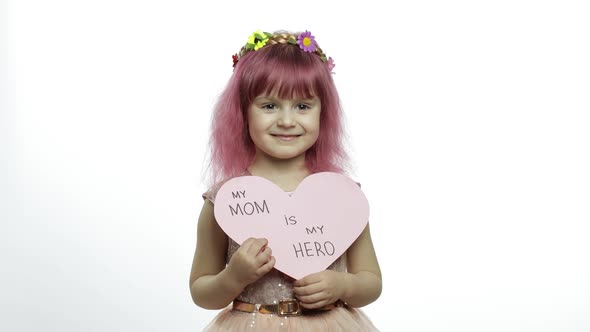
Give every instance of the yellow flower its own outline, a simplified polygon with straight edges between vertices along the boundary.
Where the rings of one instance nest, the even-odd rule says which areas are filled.
[[[256,30],[251,36],[249,36],[247,44],[248,48],[251,49],[257,50],[265,46],[268,40],[268,35],[260,30]]]
[[[267,40],[268,42],[268,37],[267,39],[265,39],[261,41],[257,42],[254,48],[254,50],[257,50],[266,45]]]
[[[254,44],[256,43],[255,40],[257,36],[257,34],[259,35],[261,34],[261,30],[257,30],[256,32],[252,33],[252,35],[248,37],[248,42],[246,43],[250,44]]]

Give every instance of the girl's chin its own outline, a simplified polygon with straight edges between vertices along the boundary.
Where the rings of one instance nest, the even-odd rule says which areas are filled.
[[[284,161],[292,160],[296,160],[301,158],[304,159],[305,155],[305,151],[261,151],[263,156],[269,159]]]

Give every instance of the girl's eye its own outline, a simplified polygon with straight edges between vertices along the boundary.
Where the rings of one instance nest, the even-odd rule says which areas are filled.
[[[276,109],[276,105],[274,104],[266,104],[262,105],[262,108],[266,110],[274,110]]]
[[[298,110],[309,110],[311,107],[308,105],[304,104],[300,104],[298,105],[297,106]]]

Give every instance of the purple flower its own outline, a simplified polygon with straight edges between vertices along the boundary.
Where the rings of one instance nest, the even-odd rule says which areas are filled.
[[[327,61],[327,65],[330,72],[332,71],[335,66],[335,64],[332,58],[330,56],[329,59]]]
[[[312,33],[308,31],[304,31],[306,32],[301,33],[298,37],[297,43],[301,49],[302,49],[306,52],[312,52],[316,51],[317,47],[317,45],[315,41],[315,37],[310,34]]]

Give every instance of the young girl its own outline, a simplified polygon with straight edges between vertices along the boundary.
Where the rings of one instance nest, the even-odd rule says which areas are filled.
[[[253,175],[268,179],[286,192],[293,192],[302,180],[312,173],[327,171],[342,173],[347,160],[342,144],[343,134],[339,98],[330,72],[334,66],[332,59],[325,56],[310,32],[293,34],[285,32],[269,33],[257,31],[248,39],[248,43],[233,57],[234,73],[218,102],[213,118],[211,146],[211,159],[212,186],[203,196],[205,200],[198,222],[197,244],[190,277],[191,296],[198,306],[208,309],[225,309],[207,326],[206,331],[377,331],[366,316],[357,308],[375,301],[381,293],[381,274],[371,239],[368,225],[354,243],[328,269],[296,280],[273,268],[275,260],[265,238],[250,238],[240,246],[225,234],[215,220],[213,206],[217,192],[224,181],[236,176]]]

